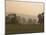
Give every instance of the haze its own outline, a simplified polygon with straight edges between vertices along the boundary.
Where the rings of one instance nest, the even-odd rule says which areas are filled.
[[[6,14],[10,13],[14,13],[18,15],[19,14],[25,15],[29,15],[30,16],[31,15],[36,16],[41,13],[43,12],[43,3],[36,3],[24,2],[20,2],[10,1],[6,1]]]

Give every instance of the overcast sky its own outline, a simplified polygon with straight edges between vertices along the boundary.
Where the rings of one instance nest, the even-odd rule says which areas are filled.
[[[32,15],[37,16],[38,14],[43,12],[43,3],[34,3],[24,2],[20,2],[10,1],[6,1],[6,12],[11,13],[21,14],[28,15]]]

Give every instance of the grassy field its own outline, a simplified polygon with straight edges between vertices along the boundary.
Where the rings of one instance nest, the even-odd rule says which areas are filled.
[[[6,24],[6,33],[19,33],[30,32],[28,33],[32,32],[30,33],[39,32],[43,32],[44,30],[43,24],[39,25],[41,24]]]

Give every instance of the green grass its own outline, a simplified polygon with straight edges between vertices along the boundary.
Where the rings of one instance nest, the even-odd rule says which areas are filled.
[[[7,33],[15,33],[20,32],[18,33],[23,32],[43,32],[44,31],[43,28],[44,28],[42,23],[41,25],[39,24],[22,24],[24,25],[18,24],[19,25],[13,24],[8,24],[7,23],[6,28]]]

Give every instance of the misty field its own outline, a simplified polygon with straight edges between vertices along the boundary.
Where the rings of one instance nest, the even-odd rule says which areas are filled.
[[[40,32],[44,32],[44,28],[43,24],[16,24],[18,25],[14,24],[6,24],[6,30],[7,32],[5,33],[25,33],[26,32],[31,33]]]

